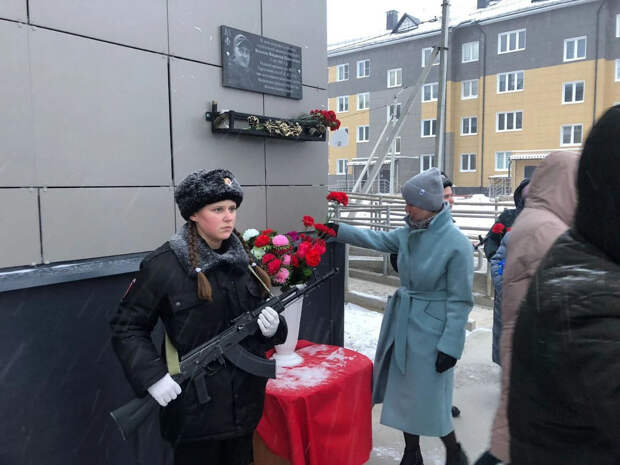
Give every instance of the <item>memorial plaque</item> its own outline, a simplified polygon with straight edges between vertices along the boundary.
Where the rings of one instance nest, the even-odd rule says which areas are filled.
[[[222,85],[224,86],[296,99],[302,99],[303,95],[302,86],[302,62],[301,47],[296,46],[225,26],[221,26],[222,78]]]

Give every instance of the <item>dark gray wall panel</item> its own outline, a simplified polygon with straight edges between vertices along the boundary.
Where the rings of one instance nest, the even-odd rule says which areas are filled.
[[[166,57],[137,50],[37,28],[30,32],[32,77],[34,105],[34,136],[37,160],[37,184],[45,186],[168,185],[171,180]]]
[[[199,0],[168,0],[170,45],[170,55],[221,65],[220,40],[219,25],[226,25],[259,35],[261,34],[261,9],[260,0],[229,0],[225,2],[218,2]]]
[[[244,195],[244,199],[238,211],[237,220],[237,227],[238,231],[242,232],[249,228],[264,229],[268,226],[266,222],[267,220],[266,190],[265,186],[243,186]]]
[[[0,18],[13,19],[11,20],[27,21],[27,0],[3,0],[0,3]]]
[[[449,67],[448,80],[457,82],[479,78],[483,73],[484,36],[478,27],[470,26],[471,27],[460,28],[454,31],[450,38],[450,54],[451,66]],[[462,44],[479,41],[479,60],[474,62],[462,63]],[[497,47],[496,39],[495,41],[495,47]]]
[[[171,58],[171,89],[174,166],[174,176],[177,184],[189,173],[198,169],[207,169],[224,168],[231,170],[242,185],[265,185],[265,159],[263,138],[212,133],[210,123],[205,120],[205,112],[210,109],[212,100],[217,100],[220,110],[229,109],[247,113],[263,114],[263,99],[262,94],[241,91],[220,87],[221,68],[213,66]]]
[[[304,84],[327,89],[327,69],[326,0],[289,0],[285,2],[278,0],[262,0],[263,36],[302,47],[302,79]],[[304,20],[304,18],[312,18],[312,20]]]
[[[558,9],[543,13],[485,25],[484,29],[487,34],[488,42],[488,57],[487,74],[495,74],[512,70],[538,68],[559,65],[563,63],[563,54],[564,40],[573,37],[587,36],[586,60],[592,60],[595,55],[595,39],[597,3],[590,3],[583,5]],[[498,33],[526,28],[526,50],[502,54],[497,53]]]
[[[340,56],[330,57],[328,65],[333,66],[349,62],[350,79],[346,81],[329,83],[329,98],[343,95],[349,95],[362,92],[387,90],[387,71],[391,69],[402,68],[402,78],[403,86],[413,86],[424,69],[421,65],[421,57],[422,49],[438,45],[440,38],[439,33],[429,37],[425,37],[402,43],[370,49]],[[370,59],[370,77],[358,79],[356,67],[358,60]],[[434,66],[425,82],[434,82],[438,81],[439,66]],[[398,87],[390,89],[398,91],[402,88]]]
[[[0,242],[1,246],[0,261],[0,268],[33,264],[41,262],[37,189],[0,189],[0,215],[3,219],[3,226],[0,230]]]
[[[324,222],[327,215],[327,207],[328,203],[326,199],[327,191],[327,186],[267,186],[267,225],[279,232],[287,232],[292,230],[301,231],[305,229],[302,223],[302,219],[304,215],[309,215],[314,217],[317,222]]]
[[[601,28],[600,35],[601,51],[599,51],[599,57],[611,60],[620,59],[620,38],[616,37],[616,15],[620,14],[620,0],[616,0],[614,1],[608,1],[601,11],[601,19],[600,17]],[[610,40],[605,40],[606,38],[610,38]],[[600,52],[604,50],[604,54]]]
[[[41,206],[44,261],[51,262],[125,254],[152,250],[168,239],[174,231],[173,193],[171,188],[143,188],[48,189],[41,191]]]
[[[3,64],[0,74],[0,107],[8,111],[0,111],[0,179],[0,186],[26,186],[35,184],[35,164],[32,128],[32,107],[28,55],[28,31],[26,26],[7,21],[0,21],[0,52]]]
[[[127,45],[165,53],[168,49],[166,0],[52,0],[29,0],[30,21],[39,26],[51,28]]]
[[[266,139],[267,185],[309,185],[326,184],[328,169],[328,149],[327,142],[318,142],[312,141],[298,142],[276,139]],[[313,109],[327,109],[327,91],[304,87],[304,100],[297,101],[273,96],[265,96],[265,114],[269,116],[288,118],[294,118]]]

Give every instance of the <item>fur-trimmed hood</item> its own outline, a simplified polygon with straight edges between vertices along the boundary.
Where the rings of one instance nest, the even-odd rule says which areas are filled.
[[[199,235],[197,242],[197,248],[199,259],[199,266],[202,272],[205,273],[221,265],[225,265],[237,267],[243,269],[247,268],[249,261],[246,251],[240,241],[235,234],[231,234],[231,236],[223,243],[227,245],[226,251],[220,254],[213,251]],[[181,230],[172,236],[169,240],[170,247],[186,272],[191,276],[195,276],[197,272],[194,266],[191,264],[189,256],[189,223],[186,223]]]

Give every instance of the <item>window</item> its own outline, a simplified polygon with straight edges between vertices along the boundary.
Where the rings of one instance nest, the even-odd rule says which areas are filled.
[[[422,49],[422,67],[425,67],[428,62],[430,59],[433,49],[432,47],[428,47],[430,48],[426,48]],[[440,57],[438,53],[433,64],[434,65],[439,65],[439,63]]]
[[[587,58],[586,57],[586,37],[571,38],[564,41],[564,61],[573,61]]]
[[[513,112],[501,112],[497,114],[496,128],[497,132],[512,131],[517,131],[522,130],[522,111],[515,111]]]
[[[369,109],[369,101],[370,97],[368,92],[364,93],[361,93],[357,95],[357,110],[360,110]]]
[[[478,40],[473,42],[469,42],[462,45],[462,63],[475,62],[479,60],[479,44]]]
[[[472,153],[467,154],[461,154],[461,158],[460,169],[461,172],[472,172],[476,171],[476,155]]]
[[[337,81],[344,81],[349,79],[349,65],[347,62],[346,64],[342,64],[337,66]]]
[[[387,87],[389,88],[394,87],[398,87],[402,85],[402,68],[397,68],[399,69],[392,69],[387,71]]]
[[[474,80],[467,80],[462,82],[462,94],[461,99],[472,99],[478,97],[478,80],[476,79]]]
[[[339,96],[338,99],[337,108],[337,112],[348,112],[349,107],[348,96]]]
[[[396,154],[400,154],[401,152],[401,137],[399,136],[395,138],[388,151],[388,154],[392,154],[392,153]]]
[[[584,93],[585,81],[577,81],[575,82],[569,82],[563,83],[563,94],[562,101],[564,104],[571,103],[580,103],[584,102]]]
[[[615,81],[620,81],[620,59],[617,59],[615,63],[616,63],[615,70]]]
[[[583,124],[574,124],[572,125],[563,125],[561,128],[561,146],[574,145],[580,145],[582,142]]]
[[[401,104],[399,103],[391,103],[387,108],[387,121],[391,120],[394,115],[396,121],[399,119],[401,114]]]
[[[365,60],[357,61],[357,78],[362,78],[369,77],[370,73],[370,61],[371,60],[367,59]]]
[[[421,137],[432,137],[436,135],[436,119],[428,119],[426,120],[422,120],[421,123]]]
[[[424,155],[420,155],[420,172],[426,171],[434,166],[434,155],[430,154],[426,154]]]
[[[617,14],[616,17],[616,37],[620,37],[620,14]]]
[[[498,34],[498,54],[508,53],[523,50],[525,50],[526,44],[526,29],[520,29],[522,30],[517,30]]]
[[[357,126],[357,142],[359,143],[368,142],[369,140],[369,128],[368,124],[363,126]]]
[[[497,93],[502,93],[522,91],[524,86],[524,71],[517,71],[515,72],[501,73],[497,75]]]
[[[510,152],[496,152],[495,159],[495,171],[507,171],[509,166],[510,154]]]
[[[462,118],[462,130],[461,135],[473,135],[477,134],[477,118],[478,117],[475,116],[471,117],[466,117]]]
[[[431,83],[423,85],[423,92],[422,101],[424,102],[437,101],[438,97],[438,84],[436,81],[435,83]]]
[[[348,160],[346,159],[338,159],[337,162],[337,170],[336,174],[339,175],[343,175],[347,174],[347,168]]]

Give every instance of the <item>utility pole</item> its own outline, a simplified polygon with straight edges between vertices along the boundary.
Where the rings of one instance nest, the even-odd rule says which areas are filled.
[[[440,53],[440,65],[438,91],[435,149],[437,165],[440,170],[445,170],[445,143],[446,121],[446,95],[447,73],[448,45],[449,15],[449,0],[443,0],[442,7],[442,23]]]

